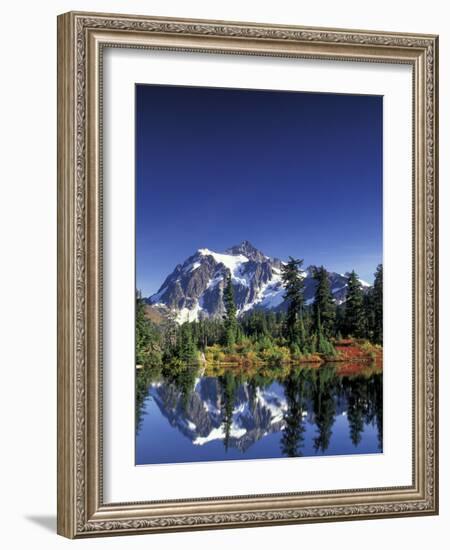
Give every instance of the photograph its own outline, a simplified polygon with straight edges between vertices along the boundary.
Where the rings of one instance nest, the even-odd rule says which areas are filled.
[[[136,272],[135,341],[135,465],[296,458],[383,453],[383,96],[373,95],[147,84],[135,83],[135,242]]]

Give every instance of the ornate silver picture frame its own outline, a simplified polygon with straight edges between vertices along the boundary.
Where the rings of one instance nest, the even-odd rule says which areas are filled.
[[[112,535],[365,519],[438,514],[438,509],[438,99],[438,36],[365,31],[122,15],[69,12],[58,17],[58,533],[69,538]],[[145,502],[104,502],[103,395],[103,129],[102,122],[103,56],[106,48],[127,48],[252,56],[399,64],[412,67],[412,171],[411,194],[413,217],[411,221],[413,266],[412,388],[412,484],[404,486],[348,488],[299,492],[268,493],[262,484],[259,494],[155,500],[150,492]]]

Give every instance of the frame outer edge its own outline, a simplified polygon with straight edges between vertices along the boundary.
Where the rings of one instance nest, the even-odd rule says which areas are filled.
[[[58,533],[69,538],[154,532],[225,528],[323,521],[335,521],[436,514],[438,510],[437,402],[438,320],[437,300],[438,294],[437,168],[438,94],[438,37],[434,36],[331,29],[313,29],[252,23],[225,22],[219,25],[214,21],[160,18],[79,12],[71,12],[58,16],[58,520],[57,527]],[[89,277],[92,273],[92,260],[90,244],[96,235],[88,221],[98,203],[93,202],[89,168],[86,130],[90,127],[86,98],[88,78],[86,67],[87,30],[110,30],[115,34],[125,30],[171,36],[209,37],[216,36],[222,39],[268,41],[273,44],[302,43],[340,44],[367,48],[368,61],[382,60],[381,52],[385,47],[398,52],[398,59],[407,52],[415,52],[415,56],[426,54],[426,64],[421,66],[428,86],[420,86],[421,113],[426,122],[419,125],[426,144],[419,153],[420,180],[427,184],[422,189],[427,201],[424,234],[428,228],[423,276],[427,281],[427,313],[423,320],[428,331],[426,336],[427,352],[423,356],[430,402],[425,391],[421,397],[427,405],[420,422],[427,447],[419,474],[427,494],[416,495],[419,500],[401,502],[395,500],[377,503],[326,506],[322,503],[304,510],[300,508],[262,511],[254,508],[247,511],[183,514],[178,510],[153,518],[147,516],[145,507],[132,517],[123,514],[123,509],[115,516],[98,519],[92,513],[97,504],[92,493],[96,475],[89,471],[91,438],[98,435],[86,415],[89,411],[94,388],[85,385],[96,380],[91,374],[94,348],[90,339],[95,328],[88,320],[90,293]]]
[[[434,262],[433,266],[434,272],[434,316],[433,320],[434,326],[434,354],[433,359],[435,372],[434,373],[434,408],[433,412],[434,418],[434,462],[433,466],[434,482],[434,514],[439,516],[440,496],[439,457],[439,346],[439,313],[440,309],[439,294],[439,281],[440,277],[439,268],[439,35],[433,37],[433,51],[434,55],[433,68],[433,88],[434,92],[433,103],[433,139],[434,151],[433,159],[434,178],[433,182],[434,200],[434,208],[433,212],[434,220]]]
[[[57,478],[57,534],[74,539],[76,527],[75,514],[75,464],[74,417],[75,395],[74,334],[74,267],[73,263],[74,249],[74,200],[73,193],[75,186],[73,167],[75,145],[74,134],[75,119],[73,106],[74,98],[74,90],[71,80],[74,64],[74,54],[71,46],[73,38],[73,18],[69,13],[57,17],[57,91],[58,95],[57,112],[57,146],[58,150],[57,173],[57,317]]]

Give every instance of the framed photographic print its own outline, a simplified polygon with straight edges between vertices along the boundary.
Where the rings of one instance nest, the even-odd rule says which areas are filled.
[[[71,538],[92,536],[435,514],[438,510],[437,325],[437,36],[71,12],[58,17],[58,533]]]

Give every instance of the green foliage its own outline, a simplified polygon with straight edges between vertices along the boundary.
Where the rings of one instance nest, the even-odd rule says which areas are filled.
[[[178,342],[177,357],[182,361],[186,363],[191,363],[195,361],[197,357],[197,349],[193,337],[193,331],[191,323],[184,323],[181,327]]]
[[[309,349],[310,347],[310,352],[313,354],[317,353],[318,349],[318,338],[317,333],[313,333],[310,338],[310,344]]]
[[[332,344],[325,336],[322,332],[319,332],[318,336],[317,345],[317,352],[323,354],[327,356],[335,356],[336,352]]]
[[[135,336],[136,340],[135,351],[135,357],[136,365],[147,366],[160,366],[162,361],[162,354],[160,336],[155,324],[145,317],[145,302],[141,297],[140,293],[137,293],[136,300],[136,321]]]
[[[345,319],[345,301],[344,303],[336,305],[336,315],[335,322],[336,338],[340,340],[346,334]]]
[[[291,355],[296,359],[298,359],[302,358],[302,352],[298,344],[296,343],[292,343],[289,348]]]
[[[277,346],[267,350],[264,350],[260,355],[261,360],[267,364],[272,367],[278,367],[287,362],[291,360],[289,349]]]
[[[329,275],[326,269],[322,266],[314,270],[314,278],[317,284],[313,306],[313,330],[317,332],[321,330],[327,339],[335,334],[336,306],[331,292],[329,280]]]
[[[345,336],[352,336],[358,338],[365,338],[374,343],[382,344],[383,340],[383,269],[382,264],[377,266],[373,287],[364,292],[355,272],[352,272],[348,280],[348,288],[347,299],[345,303],[337,308],[336,317],[336,327],[339,332]]]
[[[155,369],[167,364],[176,370],[197,362],[201,359],[200,352],[204,353],[206,363],[265,363],[274,369],[293,361],[318,361],[338,355],[332,342],[350,336],[368,340],[373,344],[382,344],[383,291],[382,264],[377,267],[374,286],[365,293],[354,270],[349,276],[347,301],[340,305],[336,305],[331,294],[328,274],[323,266],[315,270],[314,276],[317,282],[314,304],[308,307],[304,303],[304,287],[301,269],[303,261],[290,257],[289,262],[282,266],[282,278],[288,310],[278,312],[255,309],[238,318],[230,275],[228,275],[224,291],[224,301],[226,313],[222,319],[201,317],[198,321],[177,324],[174,319],[165,318],[159,326],[146,317],[146,304],[138,292],[136,296],[136,364]],[[366,349],[361,347],[366,354],[375,358],[380,354],[377,348]]]
[[[374,344],[368,341],[366,341],[359,344],[359,348],[366,354],[372,358],[374,361],[377,357],[377,356],[382,349],[380,345],[378,344]]]
[[[297,337],[295,341],[296,341],[302,350],[305,348],[307,337],[303,316],[301,316],[297,324]]]
[[[272,347],[272,343],[271,339],[266,336],[261,337],[261,338],[254,340],[252,348],[256,351],[264,351],[265,349],[269,349]]]
[[[287,340],[291,343],[297,343],[301,346],[305,341],[304,326],[302,320],[302,315],[304,303],[304,283],[301,271],[303,260],[295,259],[290,256],[288,262],[282,265],[281,270],[282,281],[285,289],[284,297],[287,302],[287,312],[285,333]]]
[[[348,279],[348,285],[347,296],[345,304],[345,325],[346,335],[361,338],[365,336],[366,332],[364,301],[364,296],[361,284],[355,271],[353,269]]]
[[[236,341],[237,333],[236,307],[234,299],[234,295],[231,277],[230,273],[227,278],[227,282],[224,290],[223,299],[226,311],[226,314],[224,320],[224,342],[226,346],[230,347],[234,345]]]
[[[207,347],[219,343],[223,343],[224,337],[224,324],[222,319],[214,319],[202,318],[199,320],[192,323],[193,329],[193,334],[197,347],[203,350]]]
[[[364,294],[363,303],[365,319],[365,327],[364,336],[374,342],[375,317],[374,310],[374,299],[373,288],[372,288]]]
[[[219,362],[223,362],[225,359],[225,354],[222,347],[218,344],[214,344],[213,346],[207,348],[205,352],[205,357],[207,362],[212,363]]]
[[[373,338],[375,343],[382,344],[383,342],[383,268],[382,264],[379,264],[375,273],[374,285],[372,290],[373,296],[374,325],[374,329]]]

